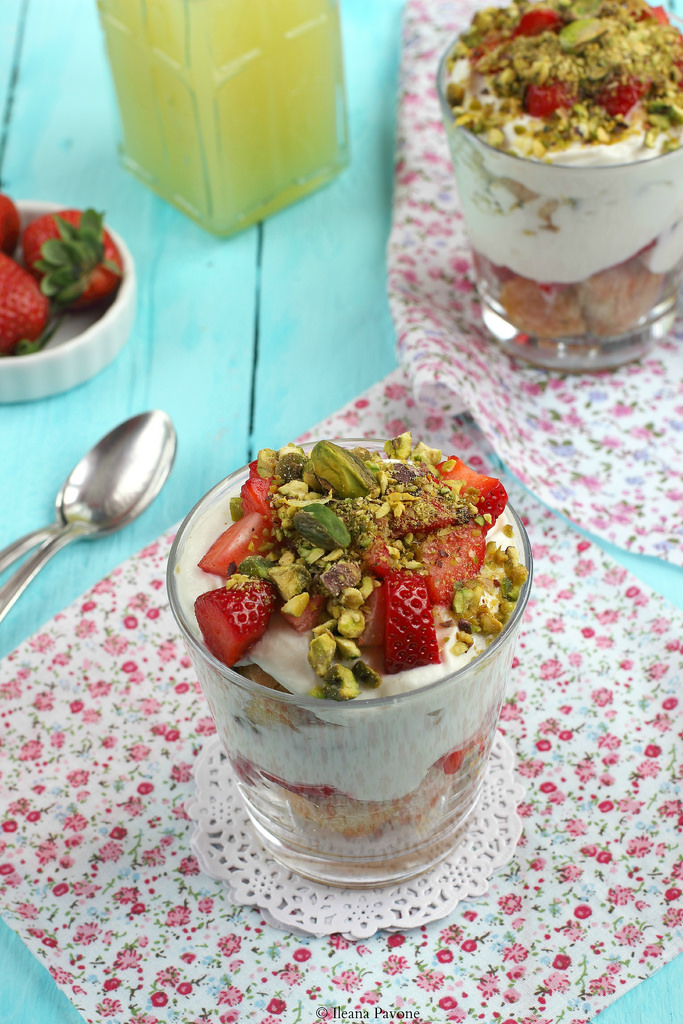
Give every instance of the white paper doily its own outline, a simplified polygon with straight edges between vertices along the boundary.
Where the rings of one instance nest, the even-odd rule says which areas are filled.
[[[212,737],[200,753],[195,769],[196,796],[185,808],[196,827],[191,843],[203,872],[225,883],[235,904],[259,907],[271,925],[290,931],[321,936],[339,932],[353,939],[368,938],[380,929],[407,929],[439,920],[451,913],[460,901],[485,893],[492,873],[511,859],[523,827],[516,809],[525,792],[513,775],[514,753],[498,732],[480,796],[464,838],[449,857],[420,878],[375,890],[340,889],[306,880],[275,862],[262,846],[243,807],[230,765],[216,736]]]

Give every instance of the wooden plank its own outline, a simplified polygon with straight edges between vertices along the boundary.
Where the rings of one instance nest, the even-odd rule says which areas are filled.
[[[253,447],[286,443],[394,368],[394,331],[387,303],[385,283],[385,250],[391,215],[394,113],[400,50],[401,0],[383,0],[382,4],[368,4],[360,0],[344,0],[342,18],[352,163],[333,183],[265,222],[262,264],[257,403],[254,413]]]
[[[181,518],[210,485],[246,460],[254,328],[256,229],[228,241],[216,240],[149,191],[119,165],[117,153],[118,121],[95,4],[72,0],[30,0],[3,170],[7,191],[16,197],[53,200],[68,206],[92,205],[107,212],[107,219],[126,240],[136,262],[139,295],[137,317],[130,340],[115,361],[98,376],[73,391],[33,403],[0,406],[0,495],[12,495],[13,517],[0,516],[0,546],[53,518],[53,498],[65,476],[87,448],[121,420],[148,408],[163,407],[173,418],[179,435],[178,461],[170,481],[151,509],[121,534],[73,547],[50,564],[14,608],[3,625],[0,656],[125,558]],[[64,583],[65,563],[69,574],[67,593],[54,582]],[[4,25],[9,11],[1,4]]]

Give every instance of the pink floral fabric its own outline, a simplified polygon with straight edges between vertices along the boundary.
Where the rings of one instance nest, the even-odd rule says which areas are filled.
[[[473,280],[470,254],[435,87],[436,65],[453,38],[468,24],[476,5],[470,0],[409,0],[405,10],[393,221],[388,250],[389,299],[398,335],[398,352],[419,401],[438,415],[466,406],[504,463],[544,502],[590,532],[626,549],[683,565],[683,322],[679,319],[670,337],[660,342],[647,358],[612,372],[578,375],[561,375],[532,368],[509,358],[485,337]]]
[[[496,1019],[501,1024],[581,1024],[683,949],[683,899],[681,703],[683,615],[635,580],[507,477],[512,501],[526,521],[535,554],[535,583],[501,720],[527,793],[520,810],[525,826],[516,855],[481,898],[466,901],[441,922],[406,933],[378,933],[365,942],[301,937],[266,926],[258,909],[233,907],[222,884],[202,875],[192,854],[185,802],[193,796],[192,770],[197,754],[214,728],[168,608],[163,579],[171,532],[126,562],[0,663],[0,905],[4,918],[42,962],[87,1021],[117,1024],[178,1024],[333,1020],[334,1009],[407,1012],[423,1024]],[[317,435],[392,434],[406,428],[485,470],[492,450],[467,418],[449,423],[416,408],[406,376],[399,370],[317,429]]]

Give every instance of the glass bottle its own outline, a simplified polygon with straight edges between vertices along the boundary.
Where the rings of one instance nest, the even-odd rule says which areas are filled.
[[[97,0],[122,123],[122,158],[126,167],[152,189],[214,234],[229,236],[313,191],[333,178],[349,162],[338,0]]]

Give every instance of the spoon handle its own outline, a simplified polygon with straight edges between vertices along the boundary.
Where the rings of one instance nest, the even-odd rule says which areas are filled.
[[[19,597],[45,564],[54,554],[68,543],[87,532],[83,527],[67,524],[47,539],[37,551],[27,559],[24,563],[9,579],[0,589],[0,623],[7,613]]]
[[[2,574],[6,569],[30,550],[51,538],[56,532],[62,528],[59,524],[55,523],[47,527],[37,529],[16,540],[0,551],[0,574]]]

